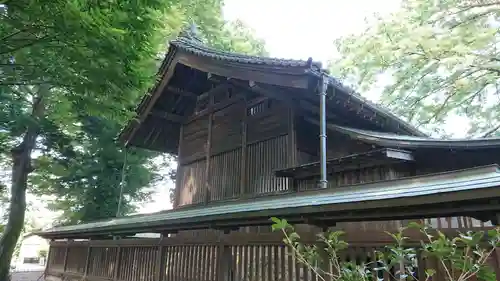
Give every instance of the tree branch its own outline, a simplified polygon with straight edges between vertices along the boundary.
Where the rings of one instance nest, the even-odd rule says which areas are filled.
[[[484,138],[489,137],[493,134],[500,129],[500,124],[499,124],[495,126],[491,129],[484,133],[481,137]]]

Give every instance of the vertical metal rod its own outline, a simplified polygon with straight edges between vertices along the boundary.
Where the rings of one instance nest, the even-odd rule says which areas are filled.
[[[326,167],[327,149],[327,144],[326,121],[326,94],[328,85],[328,81],[324,74],[320,79],[319,97],[320,99],[320,136],[319,134],[320,142],[320,160],[321,174],[319,183],[321,188],[327,188],[327,171]]]
[[[126,147],[124,148],[125,152],[122,170],[120,185],[120,189],[119,196],[118,205],[117,209],[116,216],[117,217],[121,216],[121,210],[123,202],[123,194],[126,176],[127,158],[128,151]]]

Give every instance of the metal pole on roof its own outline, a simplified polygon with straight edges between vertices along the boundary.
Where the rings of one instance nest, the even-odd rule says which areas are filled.
[[[124,149],[124,158],[122,170],[121,174],[120,189],[117,209],[116,216],[117,217],[121,216],[121,210],[123,202],[123,195],[125,183],[126,175],[127,160],[128,150],[126,146]]]
[[[320,167],[321,169],[320,180],[319,182],[320,188],[327,188],[327,168],[326,163],[327,155],[327,144],[326,121],[326,97],[327,93],[328,81],[327,77],[323,74],[320,78],[319,92],[320,102],[320,132],[319,136],[320,140]]]

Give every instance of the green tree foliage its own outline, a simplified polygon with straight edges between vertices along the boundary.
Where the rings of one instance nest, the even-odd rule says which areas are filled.
[[[51,210],[62,211],[59,224],[77,223],[112,217],[117,214],[122,176],[125,172],[125,177],[123,192],[124,202],[120,209],[120,214],[125,214],[135,211],[132,201],[143,201],[148,198],[152,190],[147,188],[158,177],[155,173],[158,169],[151,160],[156,154],[136,149],[130,149],[126,150],[116,144],[115,139],[120,127],[116,122],[96,117],[82,118],[82,131],[68,143],[68,149],[56,155],[45,154],[34,161],[42,172],[32,174],[31,183],[37,193],[56,197],[49,205]],[[60,137],[56,140],[63,141]]]
[[[442,1],[404,0],[400,10],[388,16],[376,17],[368,29],[363,33],[341,38],[336,42],[341,58],[332,63],[332,71],[353,84],[359,84],[363,91],[370,90],[382,74],[391,77],[383,90],[381,102],[399,115],[419,126],[442,134],[440,127],[449,115],[456,115],[468,118],[471,123],[470,135],[487,136],[495,134],[500,127],[500,106],[499,100],[500,63],[499,34],[498,29],[500,25],[500,1],[472,1],[452,0]]]
[[[76,137],[84,125],[80,118],[98,116],[103,119],[121,123],[131,116],[128,104],[138,99],[138,93],[144,92],[153,80],[155,57],[159,50],[164,24],[161,20],[166,2],[158,0],[138,1],[96,1],[86,0],[62,1],[16,0],[3,2],[0,27],[0,134],[2,158],[12,169],[8,220],[0,240],[0,280],[6,279],[14,248],[23,228],[26,206],[26,196],[29,175],[44,173],[32,160],[32,155],[39,145],[43,146],[42,154],[52,156],[68,151],[66,139]]]
[[[174,37],[189,21],[199,24],[208,43],[216,48],[255,54],[263,54],[263,42],[255,39],[252,32],[240,23],[227,23],[222,20],[221,9],[222,2],[218,0],[190,1],[97,1],[87,0],[61,1],[20,0],[2,2],[0,32],[0,149],[2,164],[8,165],[12,171],[8,221],[0,241],[0,280],[5,279],[14,248],[22,230],[26,207],[26,194],[28,187],[37,194],[48,194],[56,197],[52,205],[53,209],[64,210],[63,222],[81,222],[115,215],[125,151],[113,141],[123,124],[133,116],[133,109],[141,97],[153,83],[159,57],[164,53],[166,41]],[[123,214],[133,210],[133,202],[148,198],[151,190],[144,187],[159,180],[154,163],[150,160],[154,153],[131,149],[128,154]]]

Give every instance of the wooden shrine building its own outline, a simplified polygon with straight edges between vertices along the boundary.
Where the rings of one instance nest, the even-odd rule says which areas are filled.
[[[344,230],[351,247],[343,258],[361,262],[373,259],[373,251],[391,240],[384,230],[393,231],[410,220],[423,220],[448,233],[466,229],[484,229],[499,223],[500,205],[500,139],[441,140],[428,137],[400,119],[355,93],[327,74],[317,62],[257,57],[219,51],[205,46],[192,28],[172,41],[159,72],[159,81],[137,108],[138,117],[123,130],[120,139],[128,145],[177,155],[179,160],[176,184],[174,209],[151,214],[121,217],[86,224],[56,227],[37,234],[52,240],[45,280],[186,281],[269,281],[316,280],[314,275],[295,260],[281,244],[281,234],[270,232],[270,217],[280,217],[300,225],[305,237],[313,237],[319,230],[330,227]],[[139,233],[157,233],[157,238],[137,238]],[[492,261],[500,271],[500,254],[498,250]],[[425,269],[427,261],[419,259],[419,272]],[[438,274],[433,280],[444,281]]]

